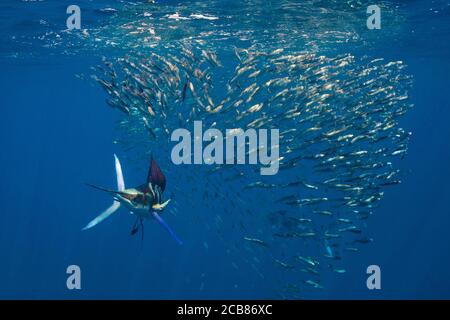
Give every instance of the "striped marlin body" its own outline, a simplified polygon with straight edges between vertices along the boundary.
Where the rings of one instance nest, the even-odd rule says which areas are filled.
[[[90,229],[107,218],[119,209],[123,205],[133,214],[137,216],[131,234],[135,235],[141,228],[142,238],[144,229],[143,223],[144,219],[153,218],[160,223],[179,244],[182,244],[181,240],[177,237],[165,221],[161,218],[160,214],[170,201],[170,199],[163,203],[163,195],[166,185],[166,180],[158,165],[154,159],[151,160],[150,167],[146,183],[134,188],[125,188],[125,185],[120,162],[115,154],[115,166],[117,178],[117,191],[89,184],[87,185],[111,194],[114,200],[112,205],[102,213],[86,225],[83,230]]]

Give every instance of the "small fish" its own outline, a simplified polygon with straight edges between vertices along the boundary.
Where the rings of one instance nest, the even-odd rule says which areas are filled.
[[[268,245],[263,241],[259,239],[254,238],[244,237],[243,239],[250,242],[255,243],[264,247],[268,247]]]
[[[305,280],[307,281],[303,281],[307,284],[313,287],[314,288],[319,289],[323,289],[324,287],[318,283],[312,280]]]
[[[332,212],[324,210],[314,210],[313,213],[326,216],[332,216]]]
[[[307,257],[297,256],[298,259],[303,262],[310,266],[314,267],[319,265],[319,262],[310,257]]]
[[[344,269],[333,269],[334,272],[341,274],[345,273],[347,271]]]
[[[294,266],[293,266],[279,260],[275,259],[275,262],[281,266],[282,267],[286,269],[293,269],[296,267]]]

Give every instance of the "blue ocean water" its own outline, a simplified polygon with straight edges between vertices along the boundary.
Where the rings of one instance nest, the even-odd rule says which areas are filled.
[[[91,34],[86,39],[65,33],[66,9],[73,1],[2,1],[0,8],[2,36],[0,42],[0,103],[2,114],[0,118],[0,181],[0,298],[79,298],[83,299],[98,298],[150,299],[277,298],[277,285],[287,280],[283,270],[262,266],[263,278],[246,261],[260,253],[244,250],[230,250],[241,235],[234,226],[225,228],[220,238],[211,229],[214,214],[208,206],[197,194],[191,194],[196,207],[188,203],[179,203],[177,216],[168,216],[167,220],[184,242],[180,247],[153,221],[147,221],[143,248],[139,236],[129,236],[134,220],[124,209],[92,230],[81,231],[82,227],[110,204],[110,197],[85,186],[86,181],[114,187],[115,179],[113,153],[121,157],[126,182],[135,185],[143,182],[147,173],[145,156],[135,162],[125,160],[127,151],[112,142],[117,138],[117,123],[124,115],[106,105],[104,91],[89,78],[90,68],[99,64],[102,56],[122,56],[140,49],[131,49],[133,42],[112,47],[104,45],[110,29],[112,42],[120,38],[113,22],[134,19],[122,13],[135,5],[130,2],[114,1],[78,1],[82,14],[82,26]],[[365,26],[366,6],[355,1],[342,6],[333,1],[287,2],[291,5],[279,10],[275,1],[223,1],[213,6],[201,1],[159,1],[147,9],[151,14],[179,12],[186,18],[191,12],[218,17],[220,22],[230,15],[232,22],[222,24],[224,41],[232,41],[226,33],[234,28],[245,30],[264,30],[269,24],[267,38],[277,38],[273,24],[291,22],[292,28],[316,35],[310,40],[318,49],[332,47],[337,35],[328,32],[343,29],[353,35],[343,40],[350,44],[322,50],[385,58],[389,61],[403,60],[414,80],[408,96],[414,106],[401,120],[401,126],[412,132],[407,154],[396,166],[402,170],[402,183],[386,189],[384,196],[367,222],[365,233],[375,240],[343,260],[345,274],[325,273],[320,277],[324,290],[307,288],[298,295],[302,298],[345,299],[379,299],[450,298],[450,249],[448,195],[450,143],[448,84],[450,71],[450,3],[446,1],[383,1],[382,30],[369,31]],[[205,187],[206,176],[196,174],[196,167],[185,166],[175,171],[167,155],[160,155],[160,167],[167,172],[168,190],[191,190],[192,184],[199,190]],[[200,19],[191,28],[179,29],[167,20],[167,30],[160,31],[168,42],[206,32],[217,32],[214,20]],[[82,290],[68,290],[66,267],[75,264],[81,267]],[[368,290],[366,268],[373,264],[380,265],[382,290]],[[257,203],[250,202],[247,207],[261,224],[267,224]],[[188,185],[178,185],[177,174],[191,177]],[[236,216],[223,215],[222,219],[233,225],[239,223]],[[110,13],[103,8],[115,8],[118,12]],[[174,202],[186,198],[175,194]],[[227,207],[227,201],[217,205]]]

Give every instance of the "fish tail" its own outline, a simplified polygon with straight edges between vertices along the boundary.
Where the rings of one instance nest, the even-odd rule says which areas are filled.
[[[117,184],[119,191],[115,191],[107,188],[95,185],[88,183],[86,185],[102,191],[107,192],[113,195],[116,195],[121,192],[125,189],[125,185],[122,172],[121,166],[118,158],[114,153]],[[107,218],[115,212],[120,208],[120,202],[114,201],[112,205],[86,225],[82,230],[86,230],[93,227]]]
[[[120,207],[120,202],[116,201],[114,201],[112,205],[107,209],[95,218],[85,226],[82,230],[86,230],[91,228],[93,227],[107,218],[112,214],[117,211]]]

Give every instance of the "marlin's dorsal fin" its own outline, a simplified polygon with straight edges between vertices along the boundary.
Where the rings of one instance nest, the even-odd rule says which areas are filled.
[[[155,160],[154,160],[152,156],[150,167],[147,179],[147,183],[151,183],[155,185],[158,185],[161,189],[163,192],[165,189],[166,183],[166,179]]]

